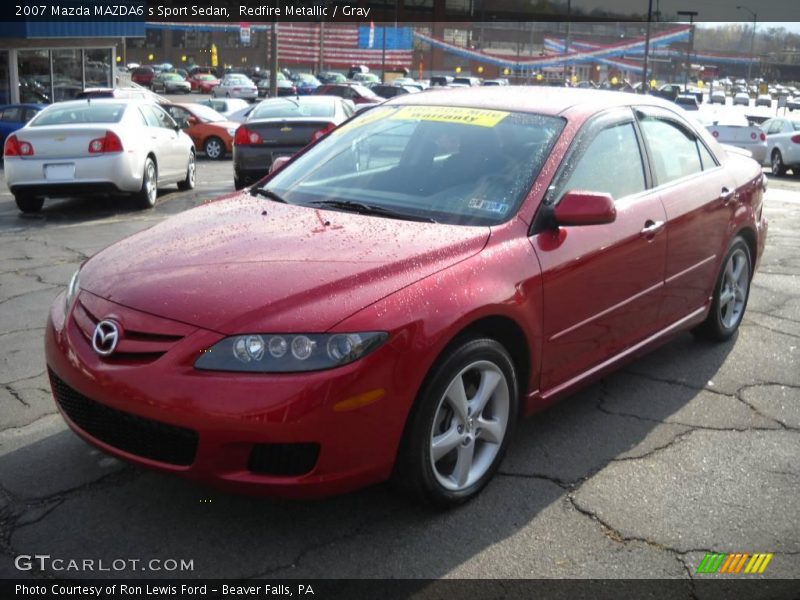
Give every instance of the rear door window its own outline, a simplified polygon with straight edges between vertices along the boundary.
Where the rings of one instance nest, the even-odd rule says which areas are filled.
[[[703,170],[697,137],[691,132],[673,121],[644,114],[640,119],[641,127],[649,147],[657,184],[660,185],[698,173]]]

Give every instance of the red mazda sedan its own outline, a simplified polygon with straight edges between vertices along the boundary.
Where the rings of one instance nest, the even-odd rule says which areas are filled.
[[[622,93],[544,88],[471,88],[402,96],[345,123],[251,188],[184,213],[111,246],[85,262],[51,309],[46,335],[46,357],[56,403],[71,429],[112,456],[234,490],[301,496],[342,492],[391,478],[420,499],[450,506],[473,497],[488,483],[502,459],[517,421],[685,329],[718,341],[732,337],[743,318],[753,273],[763,252],[768,223],[762,216],[764,177],[755,161],[724,148],[668,101]]]

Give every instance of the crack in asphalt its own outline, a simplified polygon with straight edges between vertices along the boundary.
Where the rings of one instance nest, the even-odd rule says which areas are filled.
[[[755,310],[748,308],[747,312],[752,314],[766,316],[772,318],[786,321],[794,323],[800,324],[800,319],[796,319],[779,315],[777,315],[767,312]]]
[[[800,339],[800,335],[792,333],[787,332],[782,330],[771,327],[755,321],[749,321],[741,323],[740,327],[755,327],[764,329],[778,334],[797,339]]]
[[[23,528],[39,523],[48,517],[58,508],[71,498],[88,492],[112,487],[132,481],[142,475],[143,471],[124,465],[121,469],[101,476],[96,479],[78,486],[55,492],[45,496],[29,499],[20,499],[0,485],[0,493],[6,500],[6,506],[0,509],[0,555],[5,555],[12,558],[19,554],[11,542],[13,535]],[[35,576],[47,579],[57,577],[48,571],[31,571]],[[26,516],[40,510],[33,519]],[[64,574],[59,574],[57,578],[62,578]]]
[[[496,476],[515,478],[532,479],[537,479],[547,481],[566,490],[573,490],[589,477],[584,477],[571,481],[566,481],[556,477],[540,473],[527,473],[499,470],[498,469]]]
[[[40,421],[49,417],[53,415],[57,414],[57,410],[53,410],[53,411],[43,414],[32,421],[26,424],[19,425],[15,426],[6,427],[0,430],[0,434],[17,430],[21,430],[30,427],[34,425]]]
[[[305,558],[308,555],[317,550],[321,550],[333,546],[338,543],[356,538],[368,532],[368,527],[383,523],[389,520],[391,516],[395,514],[398,510],[393,510],[379,520],[371,519],[368,524],[366,522],[347,533],[335,536],[328,540],[318,544],[305,547],[299,550],[291,562],[274,566],[251,575],[246,575],[241,579],[248,580],[262,578],[266,577],[287,569],[296,569]]]
[[[20,395],[18,391],[13,388],[8,384],[2,384],[2,387],[8,391],[10,395],[26,407],[30,408],[30,404]]]
[[[744,392],[753,388],[771,386],[780,386],[795,389],[800,389],[800,385],[782,382],[762,381],[742,385],[732,394],[725,393],[707,386],[698,387],[687,382],[674,379],[657,377],[651,374],[628,370],[621,372],[656,382],[675,385],[695,391],[703,391],[739,401],[759,416],[775,423],[782,429],[800,433],[800,429],[786,424],[772,416],[765,414],[743,397]],[[750,426],[743,429],[735,428],[717,428],[706,426],[687,424],[671,421],[660,421],[632,414],[618,413],[621,415],[668,424],[683,425],[698,429],[741,431],[775,430],[774,429],[755,426]],[[608,412],[607,408],[604,412]]]
[[[626,535],[612,526],[601,518],[596,512],[588,508],[582,507],[572,492],[566,495],[567,502],[578,512],[596,523],[608,538],[617,543],[623,544],[631,542],[643,543],[659,550],[671,553],[677,557],[686,555],[693,552],[712,552],[713,550],[702,548],[694,548],[686,550],[681,550],[653,540],[643,536]],[[684,565],[683,561],[679,561]]]
[[[8,297],[0,300],[0,305],[6,304],[8,302],[33,294],[42,292],[49,291],[53,288],[61,287],[59,286],[53,285],[46,288],[38,289]]]
[[[28,327],[20,329],[12,330],[10,331],[0,332],[0,337],[6,336],[19,333],[28,333],[32,331],[43,330],[47,328],[44,326],[31,326],[33,327]]]
[[[35,379],[44,375],[45,373],[45,369],[33,375],[31,375],[14,380],[5,382],[1,382],[0,385],[14,385],[24,381]]]

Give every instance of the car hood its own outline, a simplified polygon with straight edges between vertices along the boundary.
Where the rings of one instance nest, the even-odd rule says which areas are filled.
[[[322,332],[359,310],[404,287],[478,253],[486,244],[490,231],[488,227],[467,227],[406,221],[280,204],[244,192],[191,210],[106,248],[84,264],[79,287],[103,298],[145,312],[227,334],[250,332]]]

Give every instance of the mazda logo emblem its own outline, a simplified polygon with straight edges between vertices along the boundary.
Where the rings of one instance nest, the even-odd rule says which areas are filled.
[[[97,324],[92,337],[92,348],[100,355],[107,356],[113,353],[118,343],[120,335],[119,326],[111,320],[103,320]]]

